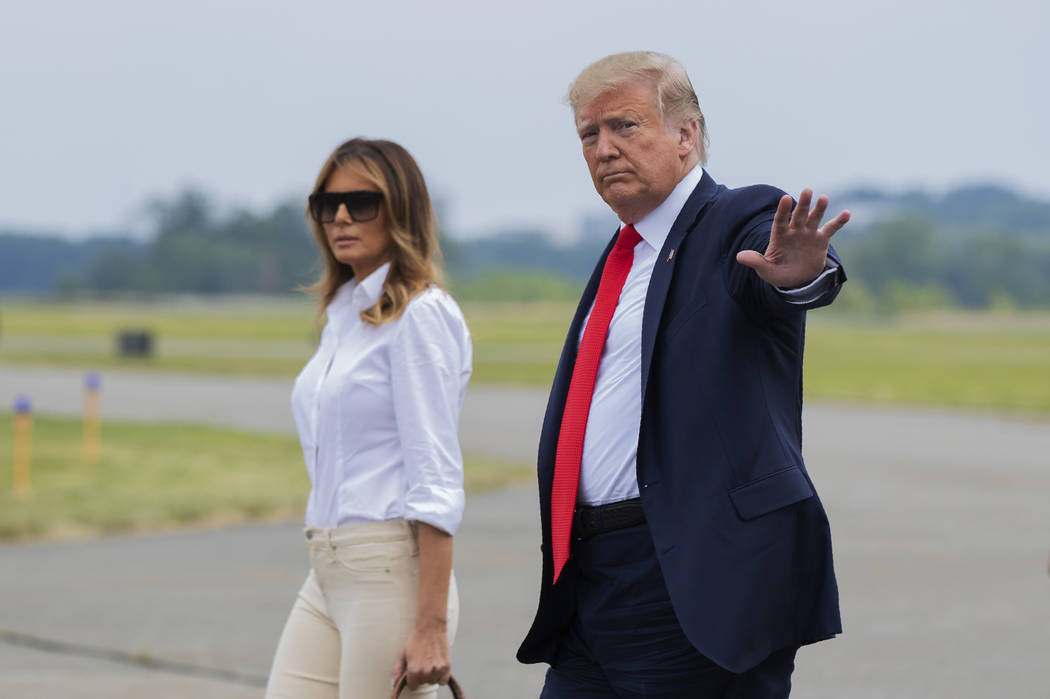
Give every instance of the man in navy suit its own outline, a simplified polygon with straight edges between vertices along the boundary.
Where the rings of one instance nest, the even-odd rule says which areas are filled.
[[[832,302],[846,276],[828,240],[850,219],[847,211],[820,226],[829,201],[804,189],[796,205],[790,196],[768,185],[727,190],[704,172],[706,131],[696,95],[682,66],[663,54],[640,52],[609,56],[587,67],[570,86],[569,101],[595,189],[623,223],[596,267],[570,327],[549,400],[538,455],[543,564],[539,609],[517,656],[523,662],[549,662],[542,699],[574,697],[787,697],[797,648],[841,632],[828,522],[801,455],[802,369],[805,311]]]

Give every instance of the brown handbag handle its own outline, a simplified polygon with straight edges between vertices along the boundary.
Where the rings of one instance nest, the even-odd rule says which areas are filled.
[[[449,678],[448,687],[454,699],[466,699],[465,694],[454,677],[450,675]],[[396,681],[391,695],[391,699],[398,699],[401,693],[407,686],[407,678],[405,674],[401,674]]]

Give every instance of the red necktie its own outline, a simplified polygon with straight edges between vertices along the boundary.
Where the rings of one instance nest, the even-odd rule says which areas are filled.
[[[591,313],[580,344],[568,392],[557,445],[554,475],[551,497],[551,524],[554,573],[553,579],[555,583],[569,557],[571,531],[586,429],[597,372],[610,323],[624,284],[633,262],[635,246],[642,240],[633,225],[626,225],[621,230],[615,244],[606,261]]]

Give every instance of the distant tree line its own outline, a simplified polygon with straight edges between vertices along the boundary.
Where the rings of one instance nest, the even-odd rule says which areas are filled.
[[[176,293],[211,294],[245,293],[290,294],[315,280],[322,265],[301,202],[287,201],[262,214],[242,210],[221,215],[205,193],[187,189],[169,200],[156,200],[146,207],[153,233],[148,243],[124,238],[97,238],[78,243],[55,237],[0,233],[0,291],[69,296],[137,296]],[[487,300],[565,300],[577,296],[604,242],[559,248],[537,231],[512,231],[500,236],[470,241],[443,238],[442,244],[447,280],[459,296]]]
[[[904,214],[883,220],[853,234],[840,234],[833,242],[844,258],[850,280],[843,291],[844,306],[854,310],[885,312],[939,307],[1045,309],[1050,308],[1050,225],[1045,234],[1021,233],[961,227],[938,228],[934,222],[917,214]]]
[[[64,293],[127,294],[190,293],[207,294],[238,293],[285,293],[310,280],[317,265],[317,253],[300,204],[282,203],[266,214],[258,214],[242,210],[223,216],[218,215],[210,199],[198,190],[186,190],[169,201],[155,200],[148,208],[154,231],[151,241],[131,249],[119,249],[106,252],[81,271],[65,275],[60,282]]]
[[[859,214],[833,241],[845,260],[850,281],[836,306],[844,310],[884,312],[931,307],[1050,309],[1050,205],[998,187],[984,186],[952,191],[940,198],[914,192],[896,196],[870,190],[858,190],[835,198]],[[205,193],[189,190],[148,207],[153,234],[148,243],[118,238],[95,238],[77,244],[57,237],[0,232],[0,292],[82,295],[289,293],[314,280],[321,264],[300,202],[285,202],[262,214],[243,210],[220,214]],[[450,287],[465,300],[574,300],[607,240],[592,234],[573,245],[554,244],[542,231],[506,230],[497,235],[465,241],[444,235],[442,242]]]
[[[54,235],[33,235],[15,232],[0,232],[0,292],[42,295],[52,294],[61,287],[65,279],[74,277],[84,270],[89,269],[99,260],[111,256],[139,255],[143,246],[125,238],[102,237],[80,242],[72,242]]]

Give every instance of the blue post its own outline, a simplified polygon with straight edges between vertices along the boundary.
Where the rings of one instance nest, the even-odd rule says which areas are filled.
[[[100,374],[96,371],[89,371],[84,376],[85,395],[84,400],[83,445],[83,456],[85,461],[89,463],[97,463],[100,455],[100,414],[99,403],[101,380]]]
[[[19,394],[15,398],[13,479],[13,489],[16,495],[28,495],[31,491],[31,431],[32,427],[31,400],[27,395]]]

